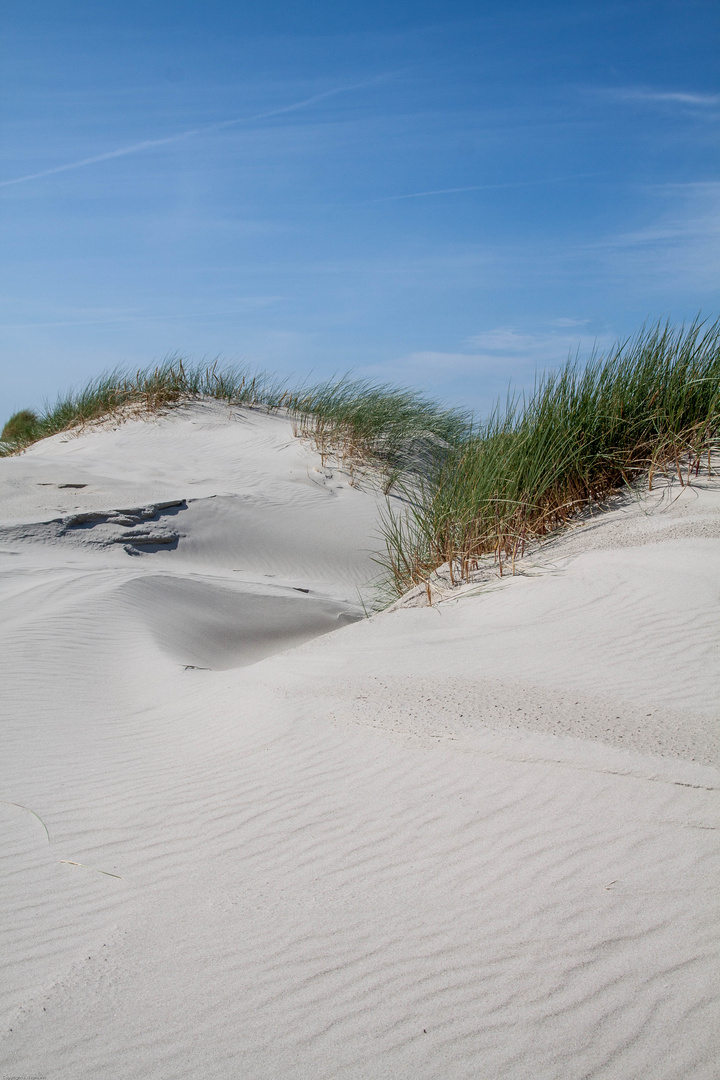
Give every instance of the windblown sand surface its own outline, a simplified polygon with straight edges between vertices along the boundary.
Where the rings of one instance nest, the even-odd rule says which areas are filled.
[[[322,463],[281,416],[196,404],[157,418],[55,437],[0,465],[0,561],[2,704],[2,1073],[56,1080],[213,1078],[579,1080],[717,1080],[720,1057],[718,887],[720,640],[720,488],[708,480],[628,501],[522,560],[519,574],[429,608],[408,606],[362,619],[378,548],[378,497]]]

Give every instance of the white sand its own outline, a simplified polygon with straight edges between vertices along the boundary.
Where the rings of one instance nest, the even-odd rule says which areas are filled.
[[[718,939],[720,491],[712,481],[623,506],[524,560],[521,575],[433,608],[405,608],[357,622],[378,547],[376,498],[320,464],[283,418],[197,405],[162,418],[52,439],[0,464],[0,561],[2,705],[1,819],[4,834],[1,1074],[58,1078],[294,1078],[598,1080],[717,1078],[720,1049]]]

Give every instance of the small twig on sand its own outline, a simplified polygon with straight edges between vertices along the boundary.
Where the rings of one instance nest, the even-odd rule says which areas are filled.
[[[96,868],[71,860],[59,860],[61,863],[94,870],[96,872],[122,880],[122,876]]]

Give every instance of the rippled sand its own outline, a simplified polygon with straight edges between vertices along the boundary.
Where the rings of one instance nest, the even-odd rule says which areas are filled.
[[[720,657],[720,495],[713,481],[629,502],[527,558],[518,576],[430,608],[409,607],[361,619],[378,549],[377,497],[321,463],[284,418],[200,404],[152,421],[138,420],[50,440],[0,464],[0,539],[3,885],[2,1071],[72,1078],[294,1078],[598,1080],[715,1078],[720,1058],[717,921]]]

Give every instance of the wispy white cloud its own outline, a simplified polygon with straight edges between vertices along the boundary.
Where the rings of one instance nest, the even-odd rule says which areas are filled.
[[[720,234],[720,182],[663,185],[650,190],[657,196],[665,199],[665,205],[655,222],[639,229],[617,234],[597,243],[595,247],[618,247],[622,248],[655,247],[659,244],[680,243],[696,239],[717,241]]]
[[[378,203],[440,195],[483,190],[488,187],[507,186],[505,185],[474,185],[470,186],[447,188],[382,197],[370,201]]]
[[[643,227],[609,236],[589,246],[587,250],[595,250],[605,267],[617,281],[632,280],[634,284],[651,288],[672,286],[674,293],[681,297],[688,294],[715,293],[720,275],[720,182],[664,185],[647,191],[657,202],[656,218]]]
[[[466,340],[465,345],[474,350],[486,361],[506,362],[510,358],[523,359],[533,363],[559,363],[598,342],[597,336],[592,337],[586,333],[563,333],[555,329],[548,331],[527,332],[511,328],[502,327],[478,333]],[[554,322],[556,326],[568,329],[572,327],[585,325],[588,320],[559,319]]]
[[[603,97],[618,101],[656,103],[661,104],[665,103],[702,108],[712,108],[720,105],[720,94],[711,94],[680,91],[669,91],[643,87],[632,87],[604,88],[597,92]]]
[[[500,190],[558,184],[586,178],[594,174],[575,174],[571,176],[531,180],[455,187],[414,192],[381,197],[369,201],[373,203],[379,203],[460,193],[479,191]]]
[[[551,321],[551,325],[560,328],[566,328],[583,326],[588,324],[590,320],[586,318],[561,317]]]
[[[591,335],[585,332],[572,334],[554,329],[530,331],[509,327],[498,327],[477,333],[463,341],[461,350],[451,351],[420,350],[398,358],[391,365],[398,374],[420,376],[425,380],[434,373],[442,373],[443,378],[452,375],[479,373],[495,375],[503,382],[512,377],[524,383],[537,370],[555,366],[578,354],[588,356],[594,347],[607,348],[615,339],[606,333]],[[571,325],[583,325],[588,321],[567,319],[555,321]]]
[[[111,312],[92,314],[77,318],[4,323],[0,317],[0,334],[4,331],[81,326],[100,326],[127,323],[182,322],[186,320],[213,321],[217,319],[244,315],[249,309],[266,307],[282,299],[277,296],[239,297],[234,308],[221,310],[170,312]]]
[[[394,73],[386,73],[363,82],[340,86],[283,106],[252,115],[232,118],[193,128],[171,135],[153,139],[148,139],[109,151],[18,177],[0,181],[0,188],[15,185],[69,171],[80,169],[87,166],[140,153],[160,147],[177,143],[197,136],[219,131],[246,123],[251,123],[284,115],[304,109],[329,98],[355,90],[367,88],[390,77]]]
[[[480,415],[489,413],[499,401],[502,408],[509,387],[511,394],[532,392],[537,377],[564,364],[569,359],[587,359],[594,349],[605,351],[615,343],[616,336],[604,331],[593,335],[584,330],[572,334],[570,326],[564,331],[546,323],[543,327],[531,330],[508,326],[501,326],[482,331],[462,341],[458,348],[418,350],[386,360],[381,364],[363,366],[358,373],[374,378],[381,377],[406,385],[423,385],[439,397],[476,411]],[[565,321],[584,325],[586,320],[569,318]]]
[[[468,338],[465,343],[470,348],[516,355],[531,352],[536,352],[547,344],[548,338],[553,339],[558,335],[541,335],[524,332],[511,328],[502,327],[481,332]]]

